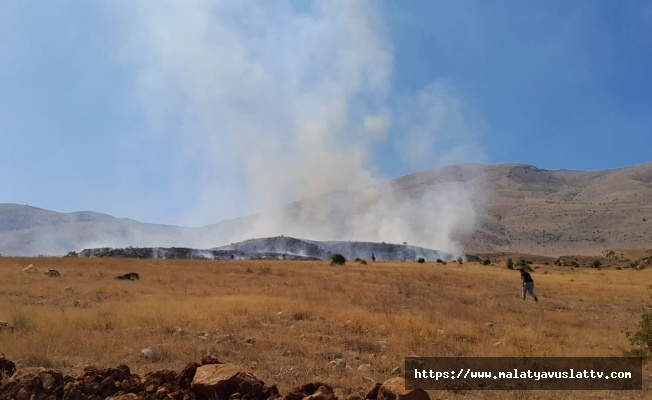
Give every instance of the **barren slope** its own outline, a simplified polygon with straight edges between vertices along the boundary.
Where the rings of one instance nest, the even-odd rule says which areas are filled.
[[[416,173],[383,183],[371,189],[336,192],[290,204],[272,213],[277,225],[273,232],[253,233],[259,216],[250,216],[197,228],[150,224],[90,212],[60,213],[14,204],[0,204],[0,253],[7,255],[56,255],[91,247],[166,246],[209,248],[251,238],[286,234],[309,240],[369,240],[347,235],[351,224],[381,197],[416,198],[427,192],[447,192],[452,181],[473,191],[473,210],[478,216],[473,234],[452,236],[464,244],[466,252],[515,252],[553,256],[569,254],[592,255],[614,248],[631,249],[652,247],[652,162],[627,168],[592,172],[563,170],[549,171],[522,164],[507,164],[491,165],[467,164],[444,167]],[[322,227],[325,220],[335,229],[316,237],[314,227]],[[428,243],[409,243],[434,248]],[[296,232],[289,231],[288,226],[292,226]],[[304,225],[296,226],[299,219]]]

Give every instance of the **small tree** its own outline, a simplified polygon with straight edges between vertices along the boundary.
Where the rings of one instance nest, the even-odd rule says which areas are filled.
[[[418,258],[417,262],[420,263],[425,263],[425,259],[423,258]]]
[[[514,264],[512,259],[510,258],[508,258],[506,262],[506,265],[507,269],[513,270],[514,268]]]
[[[376,260],[376,258],[374,253],[373,252],[370,258],[372,259],[373,262],[377,261]]]
[[[346,261],[346,259],[343,255],[336,253],[331,255],[331,264],[344,265]]]

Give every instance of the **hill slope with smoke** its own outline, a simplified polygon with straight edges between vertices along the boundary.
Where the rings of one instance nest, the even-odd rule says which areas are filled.
[[[229,245],[211,249],[197,249],[173,247],[169,248],[158,247],[154,248],[149,247],[103,248],[85,249],[77,254],[68,254],[72,256],[93,257],[175,259],[194,259],[217,260],[244,259],[289,260],[330,260],[333,254],[340,254],[350,260],[406,261],[413,261],[422,258],[426,261],[450,261],[455,258],[452,254],[405,244],[399,244],[333,241],[325,242],[299,239],[282,236],[269,238],[253,239]],[[477,260],[472,255],[463,258]]]
[[[522,164],[483,165],[475,164],[449,166],[416,173],[363,189],[335,192],[292,203],[272,212],[245,217],[196,228],[149,224],[92,212],[59,213],[22,205],[0,203],[0,253],[4,255],[59,255],[88,248],[111,247],[181,247],[209,249],[253,238],[287,236],[320,241],[406,243],[454,254],[501,251],[520,252],[555,256],[565,254],[598,254],[608,248],[646,248],[652,240],[652,162],[627,168],[603,171],[549,171]]]

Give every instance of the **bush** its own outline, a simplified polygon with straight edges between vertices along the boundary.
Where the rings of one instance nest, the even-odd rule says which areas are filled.
[[[595,261],[594,259],[592,266],[593,264],[593,268],[599,268],[603,265],[602,264],[599,259],[598,261],[597,258]]]
[[[436,261],[436,263],[443,263],[443,260],[438,258]]]
[[[331,255],[331,264],[344,265],[346,261],[346,259],[343,255],[336,253]]]
[[[457,260],[457,261],[460,265],[463,264],[463,260],[462,257],[458,257]]]
[[[425,263],[425,259],[423,258],[418,258],[417,263]]]
[[[360,264],[367,265],[367,261],[365,259],[361,259],[363,260],[360,260]]]
[[[652,302],[646,306],[642,307],[642,312],[641,319],[638,324],[639,330],[636,332],[626,331],[625,334],[633,347],[630,351],[625,351],[623,355],[630,357],[641,357],[647,360],[651,358],[652,354]]]
[[[487,258],[488,259],[484,259],[482,263],[482,265],[487,265],[491,264],[491,260]]]
[[[506,265],[507,269],[513,270],[514,268],[514,264],[512,259],[510,258],[508,258],[506,262]]]

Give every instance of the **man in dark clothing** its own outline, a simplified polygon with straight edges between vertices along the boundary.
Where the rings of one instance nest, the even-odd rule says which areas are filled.
[[[522,297],[524,301],[528,293],[533,297],[536,302],[538,302],[538,299],[534,292],[534,282],[530,274],[526,272],[524,268],[520,268],[521,277],[522,283]]]

